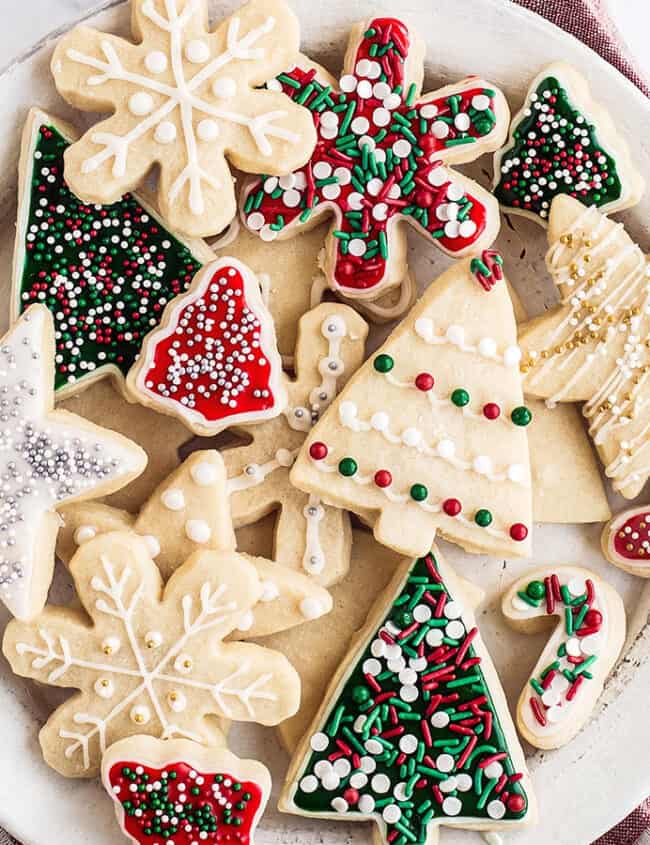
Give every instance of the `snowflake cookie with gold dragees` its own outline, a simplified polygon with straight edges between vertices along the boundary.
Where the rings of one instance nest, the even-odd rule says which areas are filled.
[[[373,529],[377,541],[411,557],[428,553],[437,532],[470,551],[509,555],[529,555],[532,511],[531,479],[526,428],[532,417],[523,400],[515,319],[500,256],[486,256],[480,268],[470,258],[454,264],[428,287],[425,294],[377,352],[358,370],[308,436],[289,477],[298,488],[360,515]]]
[[[571,740],[589,719],[624,643],[626,630],[625,609],[618,593],[594,573],[576,566],[547,566],[527,573],[510,586],[503,596],[502,611],[509,625],[520,632],[534,634],[548,629],[548,617],[557,617],[555,630],[551,634],[519,698],[516,717],[519,730],[523,737],[534,746],[545,749],[558,748]]]
[[[494,197],[474,181],[450,169],[447,165],[472,161],[504,143],[510,114],[502,92],[475,76],[430,93],[422,94],[424,46],[418,34],[399,19],[386,17],[363,21],[352,28],[341,79],[337,82],[328,72],[302,55],[295,66],[268,84],[311,110],[318,136],[314,154],[305,166],[278,180],[269,170],[246,186],[242,196],[242,220],[264,240],[289,237],[325,218],[335,218],[327,240],[322,266],[330,287],[350,298],[373,300],[406,277],[406,222],[449,256],[458,257],[479,252],[492,244],[499,230],[499,210]]]
[[[316,495],[308,496],[290,484],[289,470],[307,434],[363,360],[365,341],[368,329],[363,319],[348,306],[323,302],[300,319],[295,357],[297,373],[296,381],[287,380],[288,406],[281,416],[264,423],[235,429],[252,440],[249,444],[225,450],[223,456],[228,472],[228,493],[235,527],[253,523],[279,508],[275,530],[274,558],[283,564],[313,576],[317,582],[327,586],[341,579],[349,566],[351,535],[348,515],[343,510],[325,505]]]
[[[65,177],[73,192],[86,201],[107,205],[141,183],[155,164],[159,167],[158,203],[164,217],[179,231],[199,237],[217,233],[236,215],[233,181],[226,158],[238,169],[252,173],[267,171],[281,176],[304,164],[314,148],[315,134],[310,113],[281,93],[258,88],[291,64],[299,47],[298,21],[283,0],[251,0],[211,32],[208,28],[208,0],[132,0],[132,30],[136,43],[80,25],[60,40],[51,63],[56,88],[71,105],[90,112],[112,112],[111,116],[89,129],[65,154]]]
[[[67,502],[99,497],[125,485],[143,471],[148,459],[141,448],[126,438],[65,411],[54,411],[54,329],[50,312],[42,305],[32,305],[0,341],[0,473],[3,481],[0,496],[0,598],[17,618],[30,619],[42,610],[52,578],[55,542],[60,520],[54,509]]]
[[[96,536],[113,531],[132,531],[142,536],[164,579],[168,579],[189,556],[200,550],[234,551],[236,547],[228,501],[226,471],[222,458],[217,450],[204,450],[193,453],[153,491],[136,514],[95,502],[73,505],[60,511],[64,524],[60,531],[57,546],[57,556],[67,564],[79,548]],[[285,630],[328,613],[333,605],[328,591],[307,575],[258,556],[241,555],[256,569],[262,588],[260,602],[238,622],[236,634],[237,639],[246,639]]]
[[[210,744],[215,730],[207,716],[274,725],[296,712],[299,702],[299,678],[289,663],[281,654],[250,643],[222,643],[223,638],[233,630],[261,596],[262,587],[254,567],[235,552],[197,551],[174,574],[165,587],[145,540],[130,533],[113,532],[91,540],[79,550],[69,565],[83,609],[49,606],[31,623],[11,621],[4,636],[3,649],[15,673],[48,684],[80,691],[56,709],[38,735],[46,762],[66,777],[92,777],[98,773],[102,753],[112,742],[127,736],[144,733],[167,739],[179,737]]]
[[[631,500],[640,493],[650,474],[650,266],[646,257],[620,224],[604,216],[594,207],[586,207],[571,197],[559,196],[552,203],[548,231],[549,248],[546,263],[560,294],[560,305],[521,327],[520,339],[525,393],[545,399],[549,402],[584,402],[583,412],[589,424],[589,432],[615,490]]]

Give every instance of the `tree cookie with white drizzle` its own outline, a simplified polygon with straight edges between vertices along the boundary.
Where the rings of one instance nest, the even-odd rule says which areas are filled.
[[[650,419],[648,412],[650,377],[650,266],[645,255],[620,224],[609,219],[593,207],[587,208],[571,197],[559,196],[552,203],[548,232],[549,249],[545,260],[561,297],[559,305],[520,327],[520,340],[525,392],[550,402],[582,402],[590,434],[614,489],[631,500],[640,493],[650,474]]]
[[[522,633],[537,633],[549,629],[549,617],[555,617],[556,625],[519,698],[517,709],[517,724],[522,735],[534,746],[545,749],[557,748],[569,742],[588,721],[624,643],[626,627],[625,610],[619,594],[603,580],[588,570],[575,566],[546,566],[532,571],[521,577],[507,589],[502,600],[502,612],[509,625]]]
[[[93,777],[98,773],[103,751],[114,741],[138,732],[163,739],[186,738],[209,745],[219,736],[207,716],[274,725],[296,712],[299,704],[300,680],[284,655],[251,643],[222,643],[258,601],[263,589],[254,566],[235,552],[204,551],[195,553],[177,569],[165,586],[144,539],[132,533],[114,532],[88,540],[75,555],[69,567],[83,608],[49,606],[30,623],[13,620],[4,633],[3,650],[14,672],[46,684],[79,690],[52,714],[38,736],[46,762],[66,777]]]
[[[299,23],[283,0],[251,0],[211,32],[208,28],[208,0],[132,0],[132,31],[136,43],[80,25],[58,42],[50,64],[58,92],[72,105],[85,111],[113,113],[87,131],[65,154],[65,178],[75,194],[85,200],[101,204],[113,203],[142,182],[155,164],[159,167],[158,204],[165,219],[177,230],[195,238],[219,233],[236,214],[232,175],[226,158],[238,169],[252,173],[267,170],[279,176],[305,164],[312,152],[316,137],[310,113],[281,92],[264,90],[259,87],[290,64],[299,48]]]

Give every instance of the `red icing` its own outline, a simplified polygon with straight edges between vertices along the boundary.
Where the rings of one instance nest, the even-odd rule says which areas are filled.
[[[456,203],[447,195],[451,180],[443,179],[441,185],[428,181],[431,174],[454,148],[450,143],[462,134],[475,139],[489,133],[472,124],[463,133],[454,126],[454,114],[478,114],[472,105],[473,97],[485,96],[485,89],[478,85],[467,89],[463,84],[449,88],[443,98],[429,95],[409,105],[405,102],[409,85],[404,86],[404,67],[411,46],[408,28],[399,19],[379,18],[370,22],[366,35],[360,40],[353,65],[364,95],[361,96],[359,86],[352,92],[331,94],[337,106],[342,101],[353,106],[354,120],[366,120],[369,124],[367,132],[356,132],[356,137],[370,136],[378,157],[392,156],[397,142],[410,141],[412,154],[402,158],[398,167],[376,176],[372,191],[368,182],[360,203],[358,186],[349,180],[359,166],[367,172],[369,165],[356,142],[353,149],[341,143],[340,137],[355,137],[355,133],[348,123],[341,131],[346,112],[339,111],[339,124],[334,137],[322,119],[323,113],[331,120],[332,110],[312,110],[319,139],[309,164],[295,173],[299,176],[291,192],[306,201],[307,209],[327,203],[335,209],[337,232],[358,239],[360,222],[365,244],[380,244],[385,236],[386,254],[390,251],[389,221],[407,218],[439,246],[453,256],[469,248],[483,234],[486,225],[486,208],[479,199],[461,190],[465,198],[472,204],[464,219],[473,223],[476,230],[469,236],[451,236],[445,233],[444,209]],[[369,248],[370,256],[355,254],[341,245],[346,238],[337,237],[334,279],[338,286],[349,291],[369,290],[382,282],[386,274],[386,260],[379,248]],[[305,210],[305,202],[285,204],[285,190],[264,191],[266,183],[259,179],[249,187],[245,197],[255,194],[262,200],[249,207],[263,216],[266,225],[279,222],[279,230],[298,220]],[[377,76],[366,78],[358,68],[358,62],[379,62],[390,90],[403,86],[401,103],[387,113],[384,107],[385,98],[375,95]],[[298,89],[283,81],[283,92],[298,100],[317,72],[297,67],[285,75],[299,83]],[[449,133],[445,139],[432,134],[432,124],[442,118],[447,124]],[[337,197],[328,196],[333,184],[318,184],[319,180],[339,176]],[[361,214],[354,219],[345,216],[350,210]],[[487,95],[492,110],[494,106],[493,91]],[[457,97],[453,113],[448,98]],[[381,51],[389,43],[394,46],[382,55]],[[377,141],[376,137],[382,130],[387,134]],[[377,109],[384,115],[376,122]],[[310,95],[304,105],[309,105],[313,98]],[[350,205],[350,194],[357,194]]]
[[[254,419],[257,414],[271,410],[276,402],[271,386],[274,368],[268,356],[275,351],[263,348],[260,320],[247,301],[247,282],[236,267],[222,266],[185,299],[168,326],[155,334],[150,352],[151,366],[141,373],[138,380],[147,393],[177,403],[181,412],[186,409],[200,415],[210,424],[244,414]]]
[[[623,524],[617,527],[613,540],[614,549],[619,556],[629,560],[650,561],[650,547],[641,545],[645,542],[650,542],[650,506],[647,510],[636,514],[627,519]],[[629,528],[629,533],[625,530]]]
[[[130,836],[143,845],[191,845],[195,843],[227,843],[231,845],[248,845],[251,841],[251,829],[262,800],[262,791],[259,785],[250,781],[242,781],[226,773],[201,772],[184,762],[175,762],[162,768],[154,768],[131,760],[114,763],[109,772],[110,787],[119,787],[119,792],[113,791],[112,797],[124,807],[123,827]],[[162,822],[151,805],[153,797],[173,803],[170,821]],[[172,822],[174,807],[183,806],[186,818],[179,820],[175,826]],[[133,780],[123,774],[125,767],[134,772],[142,770]],[[156,819],[164,826],[162,832],[153,832],[151,827]],[[207,838],[199,838],[200,831],[215,825],[217,830],[207,830]],[[145,786],[145,791],[131,791],[132,784]],[[163,778],[163,772],[176,773],[176,779]],[[146,791],[146,786],[160,783],[160,789]],[[219,804],[219,797],[226,799],[226,804]],[[134,810],[142,810],[142,815],[135,815]],[[131,808],[124,806],[125,802],[131,802]],[[207,825],[201,821],[206,818],[210,821]],[[198,794],[193,794],[192,789],[199,789]],[[215,782],[216,777],[222,778],[220,783]],[[232,804],[228,815],[227,804]]]

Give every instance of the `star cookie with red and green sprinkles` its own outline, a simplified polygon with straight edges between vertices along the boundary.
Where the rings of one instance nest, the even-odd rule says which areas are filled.
[[[376,299],[384,290],[401,282],[406,274],[405,223],[409,223],[452,258],[489,248],[499,230],[499,212],[491,195],[472,180],[449,169],[447,165],[475,160],[481,153],[497,149],[505,138],[509,113],[501,92],[475,76],[434,92],[421,95],[424,49],[417,35],[397,18],[377,18],[354,26],[343,73],[338,83],[323,69],[302,56],[296,66],[269,83],[311,110],[319,139],[308,165],[284,177],[263,176],[250,182],[242,193],[242,221],[265,241],[289,237],[321,220],[323,215],[335,217],[327,239],[323,270],[331,288],[350,298]]]
[[[558,621],[518,701],[516,718],[520,733],[534,746],[544,749],[557,748],[569,742],[588,721],[624,643],[626,626],[624,606],[618,593],[594,573],[576,566],[541,567],[518,579],[503,595],[502,610],[509,625],[524,633],[537,633],[541,630],[540,621],[548,616],[558,616]]]
[[[601,535],[601,544],[604,556],[613,564],[623,570],[639,577],[650,578],[650,506],[642,505],[622,512],[607,523]]]
[[[515,827],[534,821],[535,803],[523,756],[497,675],[483,643],[461,582],[435,549],[427,557],[403,564],[383,597],[374,608],[349,657],[334,678],[320,710],[294,756],[279,804],[280,809],[302,815],[332,819],[373,820],[379,829],[381,842],[393,845],[430,845],[438,842],[438,825],[490,830]]]
[[[574,67],[562,62],[557,62],[543,69],[530,84],[523,107],[513,119],[507,144],[495,154],[494,171],[494,194],[505,211],[526,216],[543,225],[547,224],[552,199],[559,194],[567,194],[587,206],[595,206],[608,213],[635,205],[640,199],[644,189],[644,180],[632,163],[627,143],[619,134],[618,128],[604,108],[593,100],[586,80]]]
[[[112,205],[103,207],[82,202],[69,189],[63,177],[64,153],[77,136],[73,127],[37,109],[32,109],[24,129],[20,167],[18,220],[13,270],[12,319],[36,302],[46,305],[55,319],[55,385],[57,401],[80,391],[95,381],[110,375],[122,389],[124,378],[138,354],[145,335],[158,324],[168,301],[185,290],[203,263],[213,255],[205,242],[184,240],[170,231],[147,203],[131,194]]]
[[[287,394],[271,316],[263,302],[258,279],[246,265],[236,259],[225,257],[205,266],[196,276],[187,292],[175,298],[166,308],[160,325],[147,336],[140,356],[128,374],[127,389],[130,398],[158,411],[178,418],[195,434],[206,436],[216,435],[229,426],[260,422],[277,417],[287,404]]]
[[[218,735],[218,744],[205,746],[187,739],[160,740],[146,735],[135,735],[119,741],[109,747],[102,757],[102,783],[114,802],[117,819],[124,834],[137,845],[195,845],[204,841],[218,845],[253,845],[255,830],[269,797],[271,785],[270,774],[264,765],[256,761],[240,759],[226,749],[224,737]]]

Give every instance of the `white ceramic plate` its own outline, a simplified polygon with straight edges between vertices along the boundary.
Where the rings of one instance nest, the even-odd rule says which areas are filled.
[[[650,587],[605,563],[599,549],[600,526],[536,526],[533,563],[575,563],[593,568],[619,588],[626,602],[630,634],[624,656],[609,683],[592,721],[570,745],[557,752],[531,754],[529,761],[539,801],[541,820],[537,827],[507,834],[503,840],[514,845],[586,845],[624,816],[650,792],[650,706],[650,630],[648,626]],[[588,76],[594,89],[631,140],[639,169],[650,172],[650,104],[637,89],[582,44],[539,18],[501,0],[410,0],[393,9],[415,24],[427,42],[427,90],[475,71],[501,87],[516,110],[532,75],[544,64],[560,58],[574,63]],[[54,836],[68,845],[107,845],[119,840],[112,807],[96,781],[66,781],[43,764],[37,740],[38,730],[61,695],[11,676],[5,661],[0,661],[0,823],[27,845],[51,845]],[[8,68],[0,79],[0,195],[4,226],[0,235],[0,260],[5,270],[2,283],[7,291],[15,214],[14,201],[20,130],[29,104],[36,103],[69,118],[73,116],[56,95],[47,68],[57,32]],[[480,617],[481,629],[501,673],[508,698],[513,704],[542,646],[541,638],[516,636],[502,625],[498,608],[499,591],[531,564],[524,561],[505,561],[467,555],[447,544],[444,550],[459,572],[481,585],[489,596]],[[377,11],[373,2],[292,0],[303,22],[304,48],[337,74],[350,24]],[[504,225],[498,245],[508,260],[509,274],[532,314],[554,300],[543,265],[545,238],[542,229],[527,221],[516,221],[514,230]],[[259,845],[370,843],[370,826],[322,823],[278,814],[272,802],[258,833]],[[272,769],[278,791],[287,762],[272,732],[246,726],[233,731],[233,750],[263,759]],[[411,263],[423,287],[449,262],[418,239],[411,242]],[[128,10],[125,3],[94,4],[93,25],[112,31],[128,32]],[[633,236],[649,245],[650,196],[622,217]],[[479,841],[478,834],[444,829],[441,836],[446,845],[465,845]],[[470,170],[486,185],[491,164],[486,157]],[[238,4],[233,0],[212,4],[214,13],[229,13]],[[55,592],[56,601],[70,595],[70,587],[62,580]],[[3,308],[0,321],[4,328],[7,317]]]

